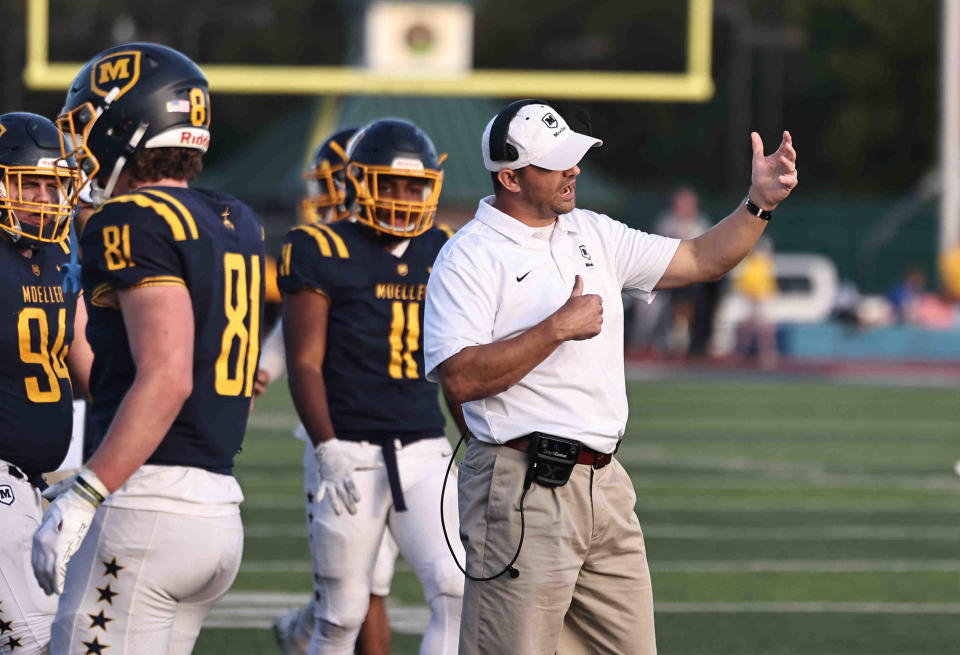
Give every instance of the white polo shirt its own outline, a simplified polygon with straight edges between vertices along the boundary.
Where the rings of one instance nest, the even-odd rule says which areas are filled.
[[[424,319],[425,368],[428,380],[437,381],[436,366],[465,348],[505,340],[525,332],[559,309],[570,296],[576,275],[583,277],[583,294],[599,294],[603,301],[603,326],[600,334],[589,340],[564,342],[547,358],[511,388],[497,395],[462,405],[470,433],[484,442],[502,443],[534,431],[575,439],[601,453],[611,453],[624,433],[628,412],[624,373],[622,288],[639,289],[648,302],[681,241],[637,231],[607,216],[579,209],[560,216],[552,232],[530,227],[492,207],[493,196],[482,199],[474,219],[457,232],[440,251],[429,278]]]

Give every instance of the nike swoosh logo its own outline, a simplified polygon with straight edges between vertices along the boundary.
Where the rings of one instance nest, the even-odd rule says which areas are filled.
[[[524,278],[526,278],[532,270],[532,269],[529,271],[522,276],[517,274],[516,278],[517,282],[522,282]]]

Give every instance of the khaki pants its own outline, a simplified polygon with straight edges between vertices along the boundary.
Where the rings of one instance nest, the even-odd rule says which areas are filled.
[[[652,655],[656,653],[651,582],[640,524],[633,510],[636,499],[632,483],[622,466],[615,460],[600,470],[577,464],[566,486],[552,489],[533,484],[524,500],[525,534],[522,549],[514,566],[521,574],[515,579],[506,574],[490,582],[466,582],[460,637],[460,655]],[[499,573],[516,552],[521,530],[519,507],[528,454],[471,439],[459,472],[460,535],[466,550],[467,572],[476,577]]]

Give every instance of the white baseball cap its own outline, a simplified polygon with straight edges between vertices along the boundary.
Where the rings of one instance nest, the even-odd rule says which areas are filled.
[[[602,140],[573,131],[559,113],[548,105],[536,103],[522,106],[510,122],[507,131],[506,142],[515,148],[519,156],[515,161],[492,161],[490,154],[490,133],[497,116],[493,117],[487,124],[483,133],[481,146],[484,165],[487,170],[494,172],[504,169],[518,169],[531,164],[550,170],[561,171],[570,169],[579,162],[590,148],[602,145]]]

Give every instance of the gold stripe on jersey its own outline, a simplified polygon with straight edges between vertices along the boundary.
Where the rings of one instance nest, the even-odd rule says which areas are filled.
[[[96,307],[105,308],[119,309],[119,303],[116,292],[116,289],[107,283],[103,283],[94,288],[91,298],[91,304]],[[185,281],[181,278],[176,276],[152,276],[143,278],[140,282],[125,288],[133,289],[160,286],[177,286],[187,288]]]
[[[141,194],[131,194],[117,197],[103,203],[102,207],[113,204],[133,203],[140,207],[151,209],[167,222],[175,241],[185,241],[187,238],[182,222],[168,205],[162,203],[151,199]]]
[[[340,257],[345,259],[349,258],[349,253],[345,243],[341,237],[327,225],[321,224],[314,224],[313,227],[319,228],[325,233],[329,235],[335,246],[338,254]]]
[[[454,231],[447,225],[443,223],[436,223],[436,227],[445,233],[448,239],[453,237]]]
[[[312,236],[316,241],[321,254],[326,257],[332,257],[332,251],[329,242],[322,232],[312,225],[305,225],[294,229],[303,231]]]
[[[188,288],[185,282],[182,278],[175,276],[152,276],[144,278],[137,283],[127,288],[131,289],[158,286],[178,286]]]
[[[178,210],[186,225],[192,239],[198,239],[198,232],[196,223],[190,211],[176,198],[168,193],[153,189],[141,192],[165,201]]]
[[[119,309],[119,304],[114,288],[107,283],[103,283],[94,288],[91,298],[91,303],[94,307],[105,308]]]

